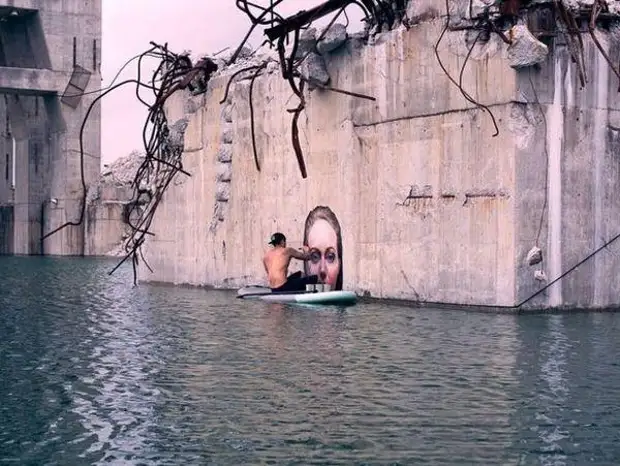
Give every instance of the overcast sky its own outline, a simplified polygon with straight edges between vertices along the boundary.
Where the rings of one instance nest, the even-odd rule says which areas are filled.
[[[251,24],[247,16],[236,7],[235,0],[176,0],[172,2],[165,0],[103,0],[103,38],[102,65],[103,87],[109,84],[123,64],[132,57],[148,49],[150,41],[162,44],[167,42],[171,50],[178,53],[189,50],[194,58],[202,54],[213,54],[227,47],[234,51],[247,32]],[[102,163],[108,163],[137,149],[143,151],[142,130],[146,116],[146,109],[135,97],[135,86],[128,85],[112,91],[102,99]],[[303,9],[308,9],[319,4],[325,0],[285,0],[276,10],[285,17]],[[136,77],[138,61],[134,61],[120,76],[119,81]],[[256,29],[250,40],[251,46],[256,47],[265,39],[261,29]],[[355,26],[359,25],[359,13],[354,6],[346,10]],[[153,58],[143,66],[143,71],[151,72],[154,63]],[[256,4],[268,5],[270,0],[252,0]]]

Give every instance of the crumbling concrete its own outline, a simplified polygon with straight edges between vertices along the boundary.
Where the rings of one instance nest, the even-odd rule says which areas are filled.
[[[310,53],[317,52],[317,33],[316,28],[308,28],[301,33],[299,39],[295,56],[295,59],[301,60]],[[289,48],[289,53],[292,52],[292,45]]]
[[[318,83],[321,85],[326,85],[330,82],[330,77],[326,67],[324,57],[316,53],[310,52],[302,63],[300,71],[302,76],[312,83]]]
[[[144,153],[137,151],[132,151],[129,155],[116,159],[112,164],[104,164],[101,174],[101,177],[98,181],[98,185],[127,186],[133,181],[138,169],[144,160]]]
[[[321,55],[325,55],[338,49],[345,44],[348,37],[346,26],[340,23],[336,23],[324,31],[323,36],[320,41],[317,42],[317,50]]]
[[[134,188],[133,183],[138,169],[144,160],[144,154],[135,151],[127,156],[119,158],[109,165],[104,165],[100,178],[97,182],[90,185],[88,191],[85,223],[86,231],[86,255],[95,256],[114,256],[125,255],[124,243],[131,233],[131,228],[126,222],[126,214],[134,198]],[[137,211],[131,218],[135,220],[137,216]]]
[[[371,96],[373,100],[318,89],[306,95],[306,109],[300,120],[300,140],[309,176],[302,180],[291,146],[290,113],[291,90],[274,65],[254,82],[253,120],[250,113],[248,76],[235,81],[223,106],[218,107],[231,74],[246,65],[274,59],[272,53],[256,53],[214,76],[204,101],[204,111],[187,116],[183,111],[185,95],[178,93],[169,104],[170,120],[189,118],[186,139],[200,141],[184,160],[184,168],[195,175],[167,193],[143,251],[154,273],[141,266],[140,280],[233,287],[265,282],[261,256],[271,232],[285,231],[292,247],[301,246],[306,215],[317,205],[329,206],[336,215],[341,228],[344,287],[366,296],[475,305],[535,308],[620,306],[620,279],[615,279],[620,262],[619,245],[607,244],[607,252],[571,271],[572,267],[615,234],[620,202],[614,194],[620,181],[617,163],[620,105],[613,73],[594,43],[586,42],[584,53],[590,85],[581,91],[575,66],[565,41],[540,37],[528,29],[530,10],[516,9],[510,14],[526,15],[507,24],[514,29],[481,34],[480,21],[502,15],[499,2],[449,0],[450,25],[463,31],[446,31],[444,7],[430,0],[409,3],[406,24],[372,38],[352,36],[339,46],[338,53],[319,51],[309,32],[304,46],[308,53],[321,53],[331,87]],[[596,35],[612,57],[620,50],[617,37],[600,29]],[[251,132],[254,123],[260,171],[254,165]],[[550,284],[568,270],[568,275],[556,284]],[[434,49],[442,33],[446,38]]]
[[[525,24],[518,24],[510,29],[509,37],[512,42],[508,48],[508,59],[511,67],[516,69],[529,67],[541,64],[546,60],[548,53],[548,47],[543,43],[536,39]]]

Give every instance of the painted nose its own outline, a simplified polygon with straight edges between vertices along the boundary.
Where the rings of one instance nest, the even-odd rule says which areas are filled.
[[[319,276],[322,282],[323,282],[326,280],[327,276],[327,268],[326,263],[324,259],[322,259],[319,266]]]

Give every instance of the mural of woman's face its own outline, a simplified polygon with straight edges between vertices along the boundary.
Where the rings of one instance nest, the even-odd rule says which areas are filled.
[[[319,219],[313,225],[308,233],[307,243],[311,257],[308,263],[308,275],[318,275],[320,282],[331,286],[335,286],[340,269],[339,252],[337,248],[337,234],[329,223],[323,219]]]

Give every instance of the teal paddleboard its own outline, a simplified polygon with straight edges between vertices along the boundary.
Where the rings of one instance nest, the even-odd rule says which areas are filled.
[[[357,302],[357,296],[354,292],[348,291],[306,291],[284,292],[272,292],[270,288],[264,287],[253,286],[240,289],[237,294],[238,298],[247,299],[259,299],[264,301],[290,303],[311,304],[351,304]]]

